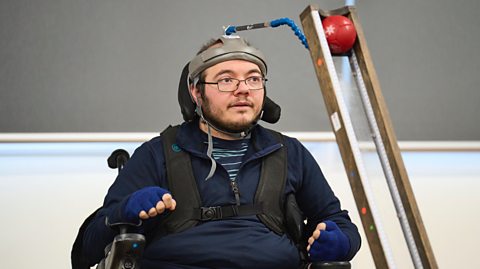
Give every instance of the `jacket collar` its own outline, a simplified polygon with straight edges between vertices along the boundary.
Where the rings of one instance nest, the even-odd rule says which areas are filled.
[[[208,141],[208,136],[199,127],[198,119],[190,122],[185,122],[181,125],[179,130],[177,134],[177,144],[182,148],[187,151],[194,153],[201,154],[205,154],[207,145],[205,142]],[[253,129],[251,133],[251,138],[256,152],[262,152],[266,150],[268,151],[272,148],[278,148],[280,143],[277,140],[267,129],[257,124]]]

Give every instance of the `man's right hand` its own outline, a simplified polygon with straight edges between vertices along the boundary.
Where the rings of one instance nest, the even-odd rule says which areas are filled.
[[[124,208],[124,215],[128,220],[137,221],[139,218],[145,220],[156,216],[163,213],[166,210],[172,211],[175,210],[176,202],[173,198],[171,194],[166,190],[157,186],[143,188],[133,193],[128,200]]]

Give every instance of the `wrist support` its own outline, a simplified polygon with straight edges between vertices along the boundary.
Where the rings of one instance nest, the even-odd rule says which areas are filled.
[[[335,222],[329,221],[325,221],[326,226],[325,230],[320,231],[320,237],[314,241],[309,251],[309,254],[311,261],[340,261],[346,257],[350,249],[350,243],[348,238],[340,229]]]
[[[157,186],[152,186],[143,188],[131,194],[126,203],[123,210],[123,215],[127,221],[132,221],[137,222],[139,219],[139,215],[142,210],[148,213],[151,208],[155,208],[158,202],[161,201],[164,194],[169,193],[170,192],[166,190]]]

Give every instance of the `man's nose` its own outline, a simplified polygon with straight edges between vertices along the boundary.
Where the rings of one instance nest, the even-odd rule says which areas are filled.
[[[249,87],[246,83],[246,80],[239,80],[238,83],[237,88],[235,92],[235,94],[243,94],[251,92]]]

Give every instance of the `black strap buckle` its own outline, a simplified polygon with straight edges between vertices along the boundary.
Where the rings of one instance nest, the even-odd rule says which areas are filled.
[[[201,207],[200,209],[201,213],[200,220],[205,221],[209,220],[213,220],[222,219],[222,210],[220,206],[216,206],[218,207]]]
[[[223,219],[228,218],[240,216],[246,216],[255,215],[263,213],[263,208],[261,204],[253,205],[250,204],[246,205],[231,205],[211,207],[201,207],[194,210],[194,214],[192,219],[204,221],[215,220]]]

